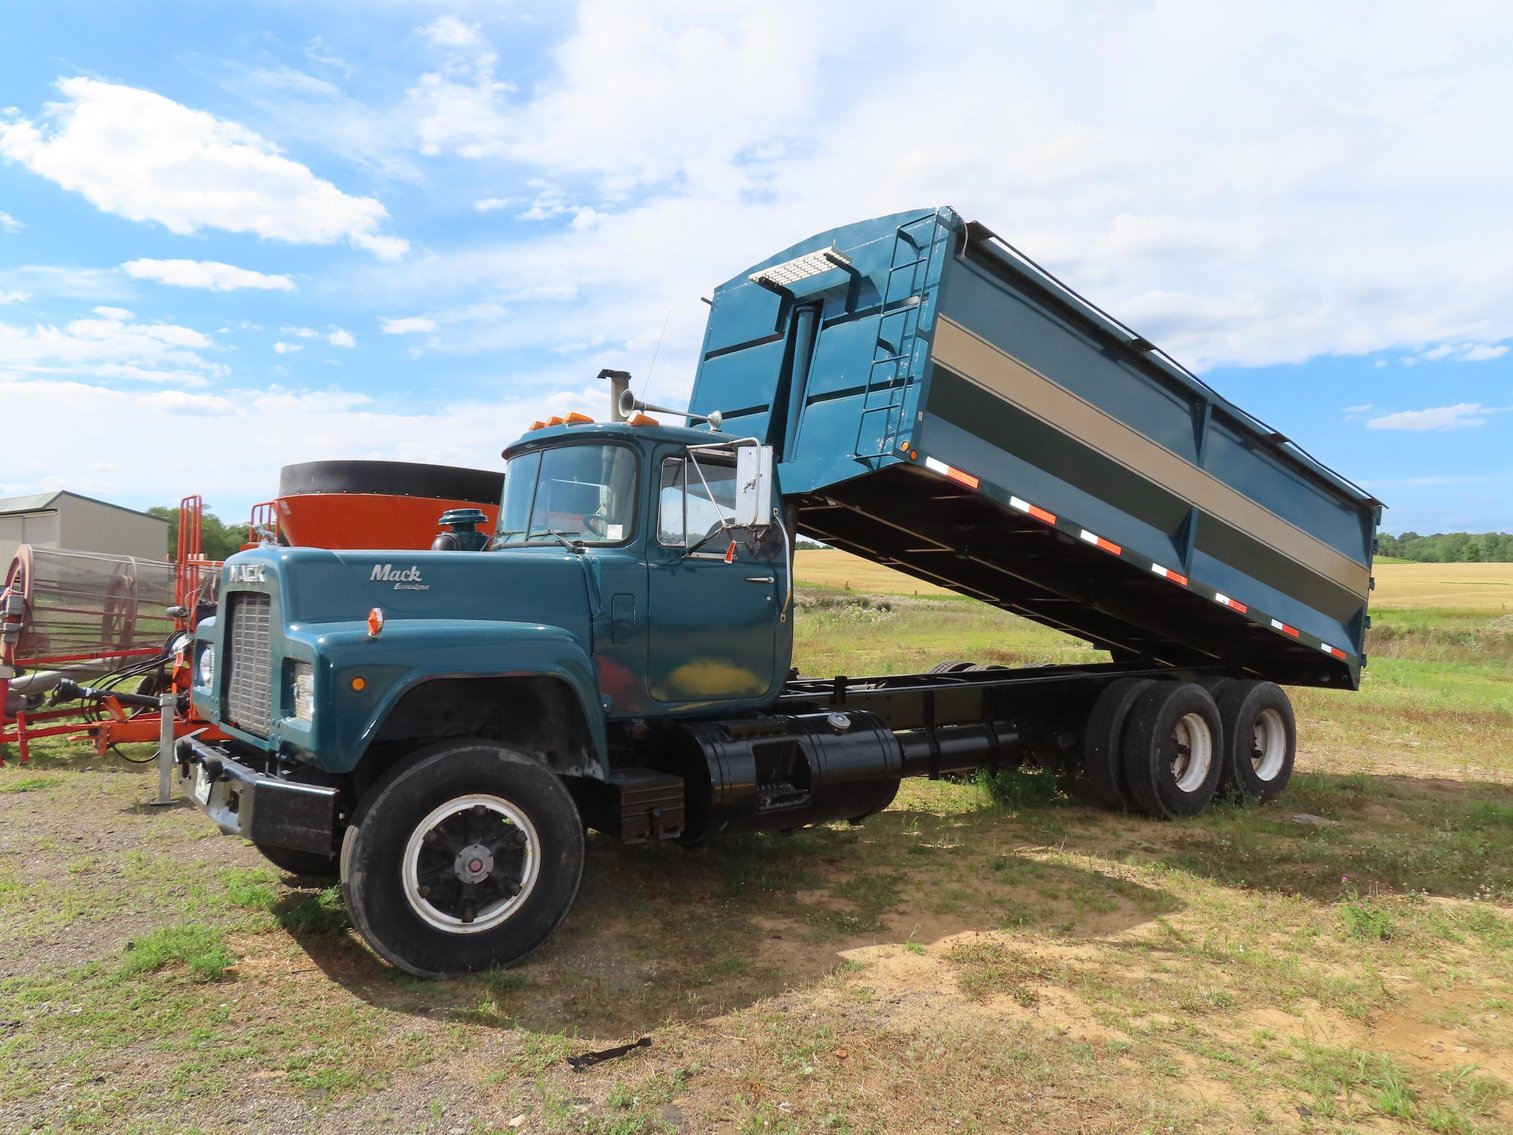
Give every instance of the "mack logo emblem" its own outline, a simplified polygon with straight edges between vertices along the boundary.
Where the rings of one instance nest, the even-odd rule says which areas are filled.
[[[396,570],[393,564],[374,564],[370,576],[370,582],[379,582],[392,583],[395,590],[412,590],[421,591],[428,590],[430,586],[423,584],[421,572],[418,566],[413,566]]]
[[[239,583],[266,583],[266,565],[260,564],[234,564],[227,568],[228,582]]]

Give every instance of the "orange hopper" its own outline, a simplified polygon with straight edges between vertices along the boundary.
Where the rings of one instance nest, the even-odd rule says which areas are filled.
[[[494,471],[404,462],[368,460],[341,460],[299,463],[282,468],[279,495],[274,503],[279,527],[287,544],[338,549],[428,549],[438,530],[438,518],[448,509],[474,507],[483,510],[488,522],[479,529],[490,533],[496,524],[503,483],[503,470]]]

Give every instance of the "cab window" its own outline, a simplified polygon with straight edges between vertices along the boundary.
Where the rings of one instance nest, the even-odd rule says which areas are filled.
[[[696,465],[686,457],[667,458],[662,464],[658,502],[658,541],[666,546],[691,547],[701,544],[733,518],[736,495],[735,465],[704,458]]]
[[[496,548],[563,539],[587,545],[623,544],[634,535],[637,459],[632,449],[619,445],[573,444],[519,455],[508,462],[499,525],[494,542]]]

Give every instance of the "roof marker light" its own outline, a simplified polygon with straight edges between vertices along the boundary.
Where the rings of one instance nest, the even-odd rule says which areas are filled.
[[[548,427],[557,426],[564,424],[564,418],[558,415],[553,415],[547,420],[546,424]]]
[[[574,411],[567,414],[565,420],[566,425],[585,424],[590,424],[594,422],[593,418],[587,415]]]
[[[627,424],[634,426],[656,426],[660,424],[658,420],[643,413],[638,412],[627,419]]]
[[[544,428],[546,424],[543,420],[535,420],[528,428],[528,432],[538,430]]]

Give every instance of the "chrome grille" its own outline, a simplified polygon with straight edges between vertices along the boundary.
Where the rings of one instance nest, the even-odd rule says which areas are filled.
[[[273,678],[271,642],[271,604],[269,595],[255,592],[233,592],[228,597],[227,674],[225,692],[225,715],[227,720],[242,729],[260,736],[266,736],[272,721],[271,704]]]

